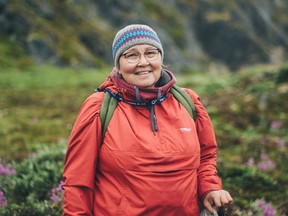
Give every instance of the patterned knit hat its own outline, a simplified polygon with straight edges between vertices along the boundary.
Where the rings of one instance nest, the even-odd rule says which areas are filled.
[[[124,52],[131,47],[135,45],[144,44],[148,44],[153,46],[159,49],[161,53],[162,59],[163,61],[164,53],[161,42],[158,36],[154,30],[148,26],[146,25],[137,24],[133,24],[127,26],[119,31],[118,32],[115,37],[113,41],[112,48],[112,53],[115,65],[115,66],[119,68],[119,59],[122,53]]]

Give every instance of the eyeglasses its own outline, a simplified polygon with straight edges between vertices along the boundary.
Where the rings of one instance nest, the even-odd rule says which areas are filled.
[[[129,52],[122,54],[129,63],[136,63],[140,61],[141,57],[141,53],[137,52]],[[144,52],[144,56],[147,61],[153,61],[157,59],[160,52],[158,49],[151,49],[149,50],[148,50]]]

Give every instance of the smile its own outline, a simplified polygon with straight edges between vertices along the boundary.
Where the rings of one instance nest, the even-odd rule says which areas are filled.
[[[142,72],[137,72],[134,74],[139,75],[145,75],[151,73],[151,71],[140,71]]]

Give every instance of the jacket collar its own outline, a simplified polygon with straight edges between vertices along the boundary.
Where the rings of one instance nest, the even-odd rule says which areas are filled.
[[[115,94],[117,94],[125,100],[141,102],[149,102],[152,100],[158,99],[167,93],[172,87],[176,82],[176,79],[174,75],[170,71],[166,70],[162,70],[162,72],[161,76],[159,80],[154,87],[143,88],[131,85],[118,75],[117,70],[118,69],[114,68],[111,73],[109,77],[107,79],[99,88],[101,90],[108,89],[114,93]]]

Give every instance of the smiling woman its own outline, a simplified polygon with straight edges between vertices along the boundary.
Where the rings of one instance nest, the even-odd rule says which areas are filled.
[[[118,68],[118,74],[128,83],[135,86],[142,87],[154,87],[156,83],[160,78],[161,72],[161,67],[163,60],[164,54],[163,50],[162,45],[158,36],[155,31],[150,28],[138,25],[131,25],[119,31],[115,38],[113,42],[113,53],[115,64]]]
[[[186,109],[173,95],[171,91],[177,81],[172,72],[162,68],[164,53],[160,39],[154,30],[145,25],[129,25],[119,31],[113,41],[112,50],[115,66],[106,81],[100,85],[97,92],[90,96],[84,103],[79,113],[71,134],[65,161],[63,190],[64,189],[64,215],[147,215],[151,216],[162,215],[170,216],[179,215],[199,215],[198,201],[202,201],[205,208],[211,212],[229,204],[232,200],[230,194],[222,189],[221,180],[218,176],[216,167],[217,145],[211,121],[197,94],[192,90],[184,89],[183,94],[192,99],[196,107],[197,117],[195,122]],[[111,100],[117,100],[117,105],[106,131],[102,137],[103,128],[100,118],[101,105],[105,94],[111,95]]]
[[[159,56],[159,51],[150,45],[142,44],[140,45],[136,45],[129,49],[128,49],[126,53],[122,54],[119,60],[119,70],[118,72],[123,78],[129,84],[141,87],[154,87],[156,83],[159,80],[161,73],[162,58]]]

